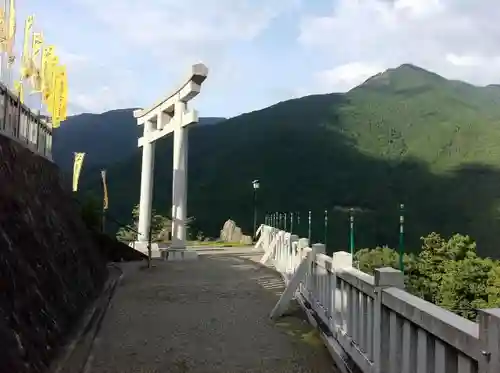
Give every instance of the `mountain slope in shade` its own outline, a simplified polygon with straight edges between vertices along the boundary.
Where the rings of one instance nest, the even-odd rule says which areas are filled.
[[[86,152],[85,167],[107,166],[130,156],[137,151],[137,139],[142,135],[143,127],[138,125],[133,115],[134,108],[109,111],[102,114],[82,114],[70,117],[54,132],[53,153],[56,163],[64,170],[72,170],[74,152]],[[226,118],[200,118],[198,125],[215,125]]]
[[[308,209],[313,211],[312,237],[314,241],[326,241],[330,249],[346,249],[348,240],[348,217],[342,209],[355,206],[364,211],[356,217],[356,247],[371,247],[385,244],[398,247],[399,204],[404,203],[406,219],[406,246],[410,250],[420,246],[419,238],[434,230],[447,235],[457,232],[471,235],[476,239],[483,254],[496,254],[496,233],[500,228],[500,97],[498,90],[449,80],[412,65],[404,65],[378,75],[345,94],[316,95],[282,102],[267,108],[226,120],[213,127],[203,126],[191,129],[189,135],[189,215],[196,216],[199,229],[209,236],[216,236],[225,219],[232,218],[249,234],[252,229],[253,199],[252,180],[260,179],[261,188],[258,192],[258,211],[300,211],[301,223],[295,222],[295,231],[307,237],[306,217]],[[139,193],[141,154],[136,150],[131,157],[108,168],[110,212],[121,219],[128,219],[134,204],[138,203]],[[157,210],[170,213],[172,166],[172,138],[157,143],[154,205]],[[100,194],[98,174],[85,181],[87,186]],[[328,231],[326,237],[324,230],[324,209],[329,210]]]

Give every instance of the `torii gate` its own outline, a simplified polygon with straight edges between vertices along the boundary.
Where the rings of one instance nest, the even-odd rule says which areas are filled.
[[[144,125],[144,135],[138,139],[138,147],[143,147],[141,175],[141,185],[138,230],[138,249],[142,251],[147,245],[150,230],[152,205],[155,145],[156,141],[172,133],[174,134],[173,149],[172,211],[172,238],[171,249],[185,249],[186,243],[187,185],[188,138],[187,127],[191,124],[198,122],[198,114],[196,110],[187,110],[187,103],[200,93],[201,85],[208,76],[208,68],[203,64],[194,64],[192,68],[190,75],[183,85],[172,94],[163,99],[148,109],[139,109],[134,111],[134,116],[137,120],[137,125]]]

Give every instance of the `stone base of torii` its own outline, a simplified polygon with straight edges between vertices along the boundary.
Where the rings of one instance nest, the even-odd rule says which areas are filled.
[[[138,146],[143,148],[141,175],[140,204],[139,208],[138,239],[133,245],[135,249],[147,254],[150,236],[151,218],[154,177],[154,165],[155,145],[156,141],[172,133],[174,137],[173,142],[172,214],[172,240],[170,245],[151,243],[152,257],[170,260],[179,260],[196,259],[197,252],[186,250],[187,189],[188,131],[188,126],[198,121],[198,116],[196,110],[188,110],[187,103],[200,93],[201,85],[209,74],[206,66],[202,64],[192,65],[191,73],[183,85],[172,94],[161,100],[148,109],[139,109],[133,112],[138,125],[144,125],[144,134],[138,141]]]

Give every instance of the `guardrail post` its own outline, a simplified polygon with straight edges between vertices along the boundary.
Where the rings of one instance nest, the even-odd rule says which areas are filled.
[[[310,301],[316,302],[317,292],[317,281],[316,258],[318,254],[325,254],[326,250],[325,245],[320,243],[312,244],[312,251],[309,258],[310,263],[309,266],[309,271],[308,275],[306,279],[307,287],[310,292],[310,298],[309,296]]]
[[[481,309],[478,314],[479,332],[480,348],[481,356],[479,362],[479,373],[496,373],[500,372],[500,308],[494,309]]]
[[[375,293],[375,297],[373,305],[373,353],[374,373],[381,373],[382,351],[382,344],[386,344],[391,342],[384,336],[389,336],[389,325],[383,324],[382,315],[382,297],[384,288],[393,287],[404,289],[404,276],[402,272],[393,268],[380,268],[375,270],[374,277]]]
[[[287,275],[289,274],[293,274],[295,269],[294,262],[295,257],[296,253],[296,249],[298,244],[299,239],[298,235],[296,235],[292,234],[290,238],[290,245],[288,254],[286,273],[287,271]]]
[[[338,281],[337,276],[337,272],[347,269],[352,268],[353,264],[353,257],[349,252],[341,251],[332,253],[332,266],[333,274],[331,277],[331,299],[330,303],[331,307],[331,330],[335,330],[335,326],[342,326],[343,320],[343,307],[346,307],[344,294],[342,286],[343,285],[337,286]]]

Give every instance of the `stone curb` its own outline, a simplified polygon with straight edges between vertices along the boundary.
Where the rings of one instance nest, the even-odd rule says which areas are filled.
[[[114,264],[113,267],[119,271],[119,276],[115,280],[111,287],[110,286],[108,297],[104,297],[104,301],[105,303],[102,308],[97,320],[92,338],[91,344],[88,353],[87,357],[83,366],[80,372],[83,373],[90,372],[93,360],[93,353],[95,348],[97,336],[100,330],[105,316],[110,305],[115,292],[118,285],[121,281],[124,275],[122,270],[118,265]]]
[[[119,266],[112,264],[108,264],[109,276],[99,296],[85,312],[81,320],[77,325],[72,334],[70,334],[65,345],[61,349],[56,359],[49,367],[48,372],[54,373],[69,372],[84,372],[88,359],[91,354],[91,350],[93,345],[93,341],[98,331],[103,317],[106,313],[117,286],[123,277],[123,273]],[[92,332],[92,328],[94,331],[88,353],[87,352],[86,357],[79,368],[67,366],[71,364],[70,360],[75,351],[83,342],[88,333]],[[115,275],[111,272],[115,270]]]

